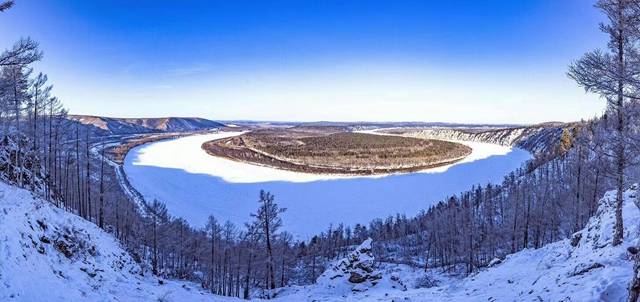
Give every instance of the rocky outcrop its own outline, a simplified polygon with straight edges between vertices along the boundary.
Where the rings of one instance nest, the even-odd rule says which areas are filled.
[[[334,263],[318,278],[317,284],[330,288],[334,288],[338,290],[349,290],[355,292],[362,292],[381,283],[386,287],[406,290],[406,286],[402,281],[398,274],[393,274],[386,276],[377,268],[372,248],[372,239],[368,238],[352,252],[345,257]]]
[[[365,241],[346,257],[340,260],[334,264],[319,277],[319,280],[325,280],[340,281],[347,280],[349,283],[356,284],[367,282],[374,286],[381,277],[380,273],[375,271],[374,263],[375,259],[372,252],[372,239],[365,240]]]

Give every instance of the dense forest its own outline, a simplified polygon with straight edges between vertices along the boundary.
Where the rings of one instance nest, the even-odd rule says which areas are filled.
[[[588,92],[600,95],[607,106],[603,116],[578,123],[566,130],[555,146],[510,174],[499,184],[482,184],[441,201],[415,217],[397,215],[371,221],[368,225],[332,226],[307,241],[298,241],[282,230],[281,214],[286,211],[277,205],[277,197],[268,192],[256,192],[256,212],[247,218],[251,222],[241,226],[218,220],[213,213],[204,229],[195,228],[182,219],[171,217],[162,201],[155,200],[139,205],[122,194],[113,166],[104,161],[104,138],[94,135],[88,127],[65,117],[67,113],[44,73],[34,71],[33,64],[44,57],[37,42],[25,37],[0,54],[0,176],[2,180],[33,191],[45,197],[57,206],[84,218],[113,234],[151,274],[195,281],[215,294],[248,298],[252,296],[271,297],[277,288],[289,285],[313,283],[323,270],[327,262],[344,255],[355,245],[372,237],[376,254],[382,261],[402,263],[428,268],[437,268],[454,273],[468,274],[488,265],[494,260],[526,248],[539,248],[548,243],[573,236],[595,212],[598,200],[605,190],[618,190],[618,209],[622,201],[622,191],[640,177],[640,105],[638,101],[640,84],[640,1],[600,0],[597,6],[607,17],[607,23],[600,26],[609,39],[605,49],[590,52],[570,65],[568,75]],[[623,222],[619,208],[614,242],[621,243]],[[12,6],[12,1],[0,2],[2,14]]]

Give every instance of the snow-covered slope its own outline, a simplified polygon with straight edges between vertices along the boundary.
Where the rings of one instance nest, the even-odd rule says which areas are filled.
[[[41,199],[34,197],[30,192],[0,182],[0,301],[236,301],[204,293],[197,284],[168,280],[161,280],[144,272],[141,268],[121,246],[117,240],[91,223],[56,207]]]
[[[626,191],[623,212],[625,227],[625,239],[622,245],[615,247],[611,246],[611,238],[613,233],[615,192],[608,192],[601,201],[597,214],[592,218],[584,229],[575,234],[573,242],[568,239],[551,244],[539,249],[528,249],[511,255],[501,261],[495,261],[494,265],[468,277],[460,279],[445,276],[437,270],[424,272],[401,265],[383,265],[377,270],[382,272],[382,281],[388,276],[396,276],[388,279],[408,285],[409,289],[405,291],[401,287],[382,282],[363,291],[361,287],[334,286],[332,278],[320,278],[315,286],[294,287],[281,291],[279,301],[461,301],[626,301],[628,285],[633,275],[632,264],[626,251],[627,247],[638,244],[640,216],[640,212],[634,203],[637,187]],[[416,288],[419,283],[429,283],[438,285],[428,288]],[[430,279],[434,282],[423,282]]]
[[[625,248],[639,243],[640,211],[634,203],[638,186],[625,192],[623,212],[625,227],[625,239],[622,245],[615,247],[611,245],[614,221],[614,192],[608,192],[601,201],[597,212],[584,229],[574,235],[574,240],[568,239],[551,244],[537,250],[529,249],[514,254],[477,273],[462,279],[445,275],[436,269],[427,272],[402,265],[382,264],[372,267],[371,242],[367,241],[348,257],[335,264],[315,285],[290,287],[279,290],[275,301],[457,301],[625,301],[627,293],[627,286],[632,276],[632,263]],[[114,238],[87,221],[55,207],[26,191],[0,182],[0,301],[239,301],[234,299],[210,295],[193,283],[159,279],[147,273],[136,263]]]
[[[221,123],[201,118],[165,117],[167,118],[126,118],[118,119],[119,121],[144,127],[150,129],[159,130],[167,132],[177,132],[194,131],[225,127]]]
[[[533,126],[489,129],[436,127],[408,132],[404,135],[415,137],[465,141],[469,141],[491,143],[506,146],[518,147],[526,150],[534,154],[544,152],[555,148],[564,128],[572,126],[571,124],[542,124]]]
[[[201,118],[186,118],[176,117],[154,118],[114,118],[97,116],[81,115],[68,115],[69,119],[91,127],[96,135],[120,135],[165,132],[184,132],[204,130],[224,127],[225,125],[217,122]]]
[[[92,130],[92,134],[100,136],[107,135],[118,135],[135,134],[161,132],[153,129],[147,128],[143,126],[125,122],[112,118],[95,116],[77,115],[69,115],[68,119],[72,121],[80,123],[81,125],[88,126]]]

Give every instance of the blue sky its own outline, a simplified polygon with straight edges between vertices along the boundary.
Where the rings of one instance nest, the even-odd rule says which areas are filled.
[[[567,65],[587,51],[604,45],[606,37],[598,31],[598,23],[602,18],[591,0],[385,1],[159,1],[17,0],[14,8],[0,16],[0,46],[7,47],[20,36],[30,36],[41,43],[46,58],[35,67],[49,74],[56,91],[72,113],[130,117],[174,116],[198,116],[215,119],[304,120],[448,121],[453,122],[528,123],[553,120],[566,121],[588,118],[602,111],[605,104],[595,96],[587,95],[566,76]]]

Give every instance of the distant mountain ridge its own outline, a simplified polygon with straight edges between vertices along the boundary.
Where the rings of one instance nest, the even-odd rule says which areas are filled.
[[[351,130],[364,130],[382,128],[413,128],[435,127],[456,128],[512,128],[530,126],[525,124],[502,124],[480,123],[432,122],[419,122],[415,121],[403,122],[388,122],[354,121],[350,122],[332,121],[318,121],[312,122],[290,121],[271,121],[249,120],[224,120],[223,123],[260,127],[339,127]],[[549,122],[553,124],[558,122]]]
[[[182,132],[195,131],[225,127],[222,123],[202,118],[190,117],[172,117],[150,118],[115,118],[98,116],[84,115],[69,115],[68,118],[73,121],[78,122],[84,125],[93,126],[97,133],[104,135],[115,135],[132,134],[149,133],[172,132]]]

